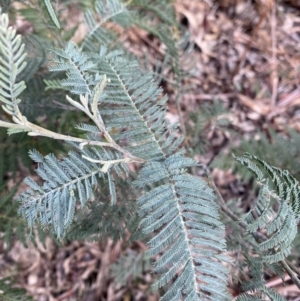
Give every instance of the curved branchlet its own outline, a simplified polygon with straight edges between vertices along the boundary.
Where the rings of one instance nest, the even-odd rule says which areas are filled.
[[[271,166],[264,161],[253,155],[247,153],[243,156],[234,158],[244,166],[255,176],[260,187],[260,191],[252,209],[240,219],[239,223],[251,234],[257,238],[257,244],[254,249],[256,256],[247,256],[247,263],[250,268],[252,280],[243,284],[244,291],[251,291],[256,293],[254,298],[252,294],[246,293],[242,294],[237,300],[239,301],[254,300],[253,298],[260,300],[267,298],[271,300],[285,300],[284,298],[271,289],[266,288],[263,276],[264,266],[269,267],[278,263],[291,277],[295,283],[299,288],[299,281],[290,268],[286,260],[291,250],[293,242],[297,233],[297,224],[299,220],[299,202],[300,188],[297,180],[287,171],[283,171],[276,167]]]
[[[299,204],[300,188],[297,180],[291,176],[289,172],[281,170],[266,163],[253,155],[245,154],[244,156],[234,158],[254,174],[260,187],[260,193],[256,200],[252,209],[242,217],[242,220],[247,223],[247,231],[253,233],[259,230],[264,230],[268,238],[259,244],[258,248],[261,253],[260,255],[263,262],[271,263],[278,262],[284,259],[289,255],[293,241],[297,233],[297,223],[299,220]],[[274,210],[275,204],[279,209]]]

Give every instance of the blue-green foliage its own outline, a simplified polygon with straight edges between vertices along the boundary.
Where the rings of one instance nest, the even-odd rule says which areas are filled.
[[[163,41],[171,57],[175,89],[180,90],[185,74],[180,67],[180,57],[172,29],[176,22],[173,9],[162,10],[169,7],[169,1],[134,0],[130,4],[141,8],[141,15],[135,15],[127,9],[127,5],[115,0],[95,1],[96,17],[90,9],[84,16],[90,31],[79,48],[73,43],[67,43],[65,49],[51,48],[55,58],[50,70],[65,74],[66,79],[47,81],[48,89],[59,89],[75,94],[75,100],[67,98],[70,103],[90,117],[92,124],[85,120],[76,127],[85,134],[85,139],[61,135],[65,139],[80,142],[71,144],[74,149],[59,161],[51,154],[44,157],[37,151],[31,151],[30,156],[37,164],[36,172],[44,182],[40,185],[30,178],[25,179],[30,188],[20,196],[20,213],[27,221],[30,227],[39,222],[44,228],[51,226],[58,237],[63,237],[71,226],[78,202],[85,217],[78,217],[67,238],[96,238],[115,235],[116,239],[120,238],[122,230],[127,229],[132,233],[141,229],[149,238],[147,255],[155,257],[154,271],[160,275],[153,288],[167,287],[161,300],[232,300],[226,288],[228,271],[226,266],[230,261],[226,255],[225,227],[220,220],[215,195],[206,181],[189,174],[188,169],[198,165],[194,160],[183,156],[184,151],[178,150],[183,139],[165,120],[167,98],[157,84],[153,73],[141,70],[139,63],[116,49],[115,36],[106,26],[109,21],[125,27],[135,23]],[[297,181],[287,172],[271,166],[254,156],[249,155],[236,159],[254,173],[258,180],[261,190],[252,210],[242,218],[247,224],[247,233],[255,235],[257,231],[264,230],[265,238],[253,243],[257,258],[247,257],[253,281],[244,283],[243,289],[257,292],[257,297],[247,294],[240,296],[239,300],[260,300],[266,296],[273,300],[283,300],[280,296],[264,286],[263,266],[279,262],[289,254],[297,229],[300,213],[298,197],[300,192]],[[23,124],[30,132],[32,125],[19,113],[20,94],[25,88],[24,82],[19,82],[23,70],[30,78],[35,70],[30,67],[29,74],[25,69],[25,53],[21,40],[9,26],[7,15],[0,15],[0,86],[0,99],[3,108],[18,125],[1,121],[2,125],[10,127],[10,133],[23,131]],[[124,194],[118,200],[120,182],[129,180],[127,162],[144,162],[138,178],[134,182],[132,191],[138,191],[139,196],[136,204],[132,205]],[[54,133],[35,126],[31,134],[57,138]],[[58,22],[50,2],[44,0],[54,22]],[[42,66],[45,54],[41,49],[40,60],[33,62],[33,66]],[[167,27],[153,26],[158,20],[162,21]],[[271,180],[274,191],[269,187],[265,177]],[[137,225],[136,211],[140,214],[141,222]],[[31,9],[28,14],[35,19]],[[9,229],[5,229],[9,235],[13,232]],[[110,194],[110,203],[105,199]],[[119,226],[111,231],[115,223]],[[6,206],[7,198],[1,203]],[[59,40],[57,44],[66,45]]]
[[[161,300],[231,300],[226,290],[227,276],[227,268],[220,262],[228,260],[224,254],[226,247],[226,242],[224,238],[224,226],[220,221],[214,193],[205,181],[190,175],[186,171],[187,167],[198,166],[193,159],[183,157],[181,153],[176,153],[162,162],[150,162],[145,165],[140,172],[138,180],[134,182],[134,186],[139,188],[156,183],[156,187],[145,194],[138,199],[140,213],[143,217],[141,224],[144,234],[157,233],[148,243],[149,250],[147,255],[154,256],[163,254],[155,264],[154,270],[162,275],[153,286],[155,290],[174,280]]]
[[[45,227],[51,224],[58,237],[63,237],[66,231],[73,221],[76,203],[77,198],[80,202],[81,207],[85,206],[87,201],[94,199],[93,189],[98,183],[98,179],[103,177],[104,174],[101,169],[101,165],[91,162],[81,157],[78,152],[70,151],[68,156],[59,161],[51,154],[44,157],[36,151],[30,151],[30,157],[39,165],[35,172],[45,181],[42,187],[30,178],[26,178],[25,182],[32,188],[20,195],[21,206],[19,212],[27,221],[31,228],[36,221],[40,223]],[[127,168],[125,164],[120,164],[120,168],[117,164],[104,175],[108,178],[111,203],[115,204],[117,200],[114,182],[114,178],[111,172],[114,171],[120,176],[124,170],[127,174]],[[100,150],[95,147],[82,150],[82,155],[92,158],[96,157],[105,160],[113,160],[120,157],[109,150]]]
[[[268,300],[277,301],[285,301],[286,299],[280,295],[275,290],[267,288],[260,290],[259,294],[258,295],[244,294],[243,294],[237,298],[237,301],[263,301]],[[267,296],[267,299],[266,298]]]
[[[96,72],[96,64],[89,60],[87,56],[79,51],[74,43],[69,43],[65,50],[53,49],[53,51],[56,55],[54,59],[55,65],[50,67],[50,71],[66,71],[67,79],[62,80],[61,83],[62,87],[70,88],[70,91],[75,94],[87,94],[91,97],[93,88],[100,80],[100,76]]]
[[[25,45],[23,44],[20,36],[16,34],[16,30],[9,26],[9,22],[8,17],[5,13],[0,16],[0,87],[1,85],[0,94],[0,100],[3,104],[2,107],[4,111],[10,115],[14,115],[15,109],[16,111],[16,106],[20,103],[20,99],[18,97],[26,87],[24,81],[18,82],[17,77],[24,69],[26,65],[25,59],[27,54],[24,51]]]
[[[70,151],[68,155],[59,161],[51,154],[44,157],[38,151],[31,151],[30,156],[37,164],[36,172],[43,179],[43,185],[38,185],[31,177],[25,180],[30,188],[20,196],[21,206],[19,212],[27,221],[31,228],[36,222],[53,228],[58,237],[62,237],[70,226],[74,217],[77,200],[83,208],[88,201],[95,201],[94,188],[101,189],[99,179],[106,178],[112,206],[117,204],[116,177],[125,178],[127,170],[124,159],[145,163],[133,187],[139,190],[138,206],[142,219],[140,226],[146,234],[155,234],[148,243],[149,247],[148,255],[159,257],[155,264],[155,272],[161,274],[159,279],[153,286],[154,290],[166,285],[167,289],[161,300],[231,300],[226,288],[227,278],[227,269],[221,261],[229,261],[224,253],[226,249],[225,230],[219,216],[215,198],[212,190],[205,181],[190,175],[187,169],[198,165],[194,160],[184,157],[182,151],[178,150],[183,139],[165,120],[167,98],[155,82],[153,73],[141,71],[137,61],[129,59],[119,51],[108,51],[104,45],[92,53],[83,53],[74,43],[70,43],[63,49],[53,49],[55,56],[51,71],[66,72],[66,79],[61,80],[61,85],[69,89],[82,104],[68,97],[69,102],[87,114],[95,124],[82,123],[77,126],[86,133],[85,143],[73,144],[76,151]],[[116,22],[125,9],[123,5],[114,0],[105,2],[104,6],[98,5],[98,10],[108,9],[112,20]],[[10,99],[3,102],[10,107]],[[116,163],[102,166],[107,161]],[[71,141],[82,141],[81,137],[77,139]],[[45,132],[51,137],[52,133]]]
[[[251,277],[251,281],[244,281],[242,284],[243,291],[250,292],[253,294],[246,293],[240,294],[236,301],[262,301],[266,300],[279,301],[285,301],[286,299],[280,295],[274,290],[265,286],[265,283],[263,269],[263,263],[262,259],[258,257],[254,258],[246,255],[247,266],[249,267],[249,276]]]
[[[38,163],[37,174],[45,181],[43,186],[39,186],[35,181],[30,178],[24,180],[31,188],[22,194],[20,198],[22,205],[19,210],[20,214],[26,219],[31,228],[35,222],[40,222],[43,226],[52,225],[59,238],[64,235],[65,229],[69,227],[73,219],[75,210],[76,198],[76,191],[82,207],[87,201],[93,198],[92,186],[96,186],[98,177],[102,177],[102,173],[100,169],[96,164],[83,159],[76,152],[70,152],[68,157],[64,158],[62,161],[58,161],[52,154],[48,155],[44,158],[40,153],[33,151],[29,155],[34,161]]]
[[[105,45],[112,45],[116,39],[116,35],[110,30],[106,29],[104,25],[108,22],[111,21],[124,27],[129,26],[132,22],[130,13],[127,9],[120,1],[116,0],[112,0],[108,1],[95,1],[95,11],[97,15],[97,20],[93,11],[89,8],[85,14],[85,22],[88,27],[88,33],[83,42],[81,49],[90,51],[97,52],[100,46]]]
[[[66,70],[67,79],[62,83],[66,82],[76,95],[79,91],[73,89],[77,85],[85,88],[82,92],[96,98],[94,70],[96,65],[100,77],[107,76],[108,82],[103,94],[97,95],[99,104],[98,108],[106,126],[112,133],[113,140],[139,158],[149,161],[142,170],[139,179],[135,183],[135,187],[141,188],[147,184],[153,184],[159,181],[158,186],[139,199],[140,211],[144,218],[141,224],[147,234],[159,230],[158,235],[149,242],[149,255],[164,253],[154,269],[163,275],[154,287],[155,289],[175,280],[161,300],[167,300],[183,296],[187,300],[206,298],[206,300],[229,299],[226,289],[226,269],[220,261],[227,260],[223,253],[226,249],[224,227],[220,221],[212,191],[205,182],[186,173],[186,168],[196,164],[192,159],[184,158],[181,153],[171,154],[178,149],[182,139],[166,125],[165,116],[167,96],[161,96],[162,91],[152,80],[153,75],[139,70],[137,62],[122,57],[120,52],[107,53],[103,47],[99,54],[91,57],[81,53],[73,44],[69,44],[65,50],[54,50],[57,56],[55,69]],[[26,180],[32,189],[21,196],[23,204],[20,210],[31,226],[36,220],[45,225],[51,224],[59,236],[63,235],[65,230],[71,223],[75,208],[75,198],[77,194],[82,206],[93,196],[91,187],[96,184],[96,177],[103,176],[99,165],[85,160],[73,152],[59,163],[52,155],[42,158],[39,154],[31,153],[32,158],[40,165],[36,172],[46,181],[42,187],[38,186],[31,180]],[[119,153],[103,148],[87,146],[77,148],[87,157],[96,160],[110,160],[121,157]],[[92,125],[82,124],[78,127],[87,132],[87,138],[92,141],[103,141],[98,129]],[[115,185],[111,173],[108,173],[108,181],[112,202],[115,202]],[[120,175],[119,166],[115,165],[115,172]],[[80,68],[75,66],[89,66]]]
[[[65,50],[54,50],[56,55],[55,60],[57,64],[50,69],[56,71],[66,70],[67,79],[62,80],[62,85],[68,86],[72,93],[93,95],[95,86],[101,77],[99,74],[105,74],[109,80],[106,86],[104,93],[100,95],[99,102],[99,111],[103,118],[107,127],[114,130],[112,136],[118,144],[126,144],[126,149],[135,155],[144,159],[159,160],[174,152],[181,143],[183,138],[169,131],[165,121],[165,115],[167,96],[161,96],[162,91],[153,80],[153,75],[151,72],[145,73],[139,69],[137,61],[127,59],[122,56],[122,52],[116,51],[108,53],[105,48],[101,48],[99,55],[94,54],[93,57],[88,58],[86,54],[82,54],[78,48],[73,44],[68,44]],[[86,125],[84,130],[91,131],[91,125]]]
[[[144,73],[139,69],[137,61],[130,61],[122,57],[120,52],[113,52],[106,55],[100,55],[98,65],[101,72],[107,75],[110,80],[104,95],[100,99],[100,110],[107,125],[118,132],[112,135],[116,142],[121,144],[126,142],[126,148],[136,156],[149,160],[160,160],[175,151],[182,141],[183,137],[176,137],[176,134],[168,131],[165,119],[165,115],[167,96],[161,96],[162,91],[153,80],[153,73]]]
[[[247,230],[251,233],[255,233],[257,230],[264,229],[266,233],[266,239],[258,244],[258,248],[262,261],[268,263],[272,263],[280,261],[286,258],[290,253],[293,241],[297,233],[297,224],[299,220],[300,207],[299,200],[300,190],[298,182],[288,171],[283,171],[270,165],[253,155],[247,154],[242,157],[235,158],[243,165],[246,166],[248,170],[252,172],[257,179],[258,184],[261,186],[259,195],[256,200],[252,210],[241,218],[248,224]],[[275,212],[274,208],[275,204],[279,207]],[[270,186],[268,180],[272,181]]]
[[[54,10],[50,0],[44,0],[45,5],[50,16],[53,22],[56,26],[58,28],[60,28],[60,25]]]

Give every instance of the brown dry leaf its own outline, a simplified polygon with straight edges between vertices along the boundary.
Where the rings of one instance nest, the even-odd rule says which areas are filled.
[[[246,96],[241,94],[237,94],[239,101],[244,105],[253,111],[263,116],[267,116],[270,111],[270,107],[269,106],[264,104],[261,100],[254,100]]]

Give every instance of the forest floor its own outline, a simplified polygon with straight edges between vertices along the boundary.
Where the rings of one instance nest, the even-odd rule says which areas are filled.
[[[189,85],[190,89],[181,96],[179,105],[176,103],[172,88],[166,85],[165,90],[170,93],[168,117],[171,121],[179,121],[187,135],[186,144],[188,148],[193,148],[192,155],[202,163],[208,165],[220,154],[229,152],[233,144],[238,145],[241,138],[254,137],[258,139],[261,132],[267,135],[272,131],[285,133],[287,126],[300,132],[300,0],[280,1],[276,3],[272,0],[259,1],[237,0],[177,0],[175,6],[178,18],[189,33],[194,46],[192,53],[194,64],[192,75],[184,84]],[[17,241],[10,250],[0,254],[1,276],[16,274],[17,283],[38,301],[49,301],[144,300],[158,301],[158,294],[151,292],[150,288],[153,278],[148,262],[140,260],[135,267],[143,270],[142,274],[136,273],[137,277],[129,277],[124,285],[117,282],[117,274],[112,271],[111,266],[125,254],[134,261],[141,259],[146,247],[141,241],[128,246],[121,242],[75,242],[58,247],[49,237],[45,246],[41,243],[26,249]],[[201,137],[209,144],[205,151],[196,152],[200,142],[193,116],[215,101],[219,101],[230,124],[225,130],[214,120],[208,120]],[[242,185],[234,171],[212,167],[212,176],[225,199],[246,195],[252,185]],[[123,34],[133,51],[146,50],[148,54],[154,58],[163,53],[164,47],[139,28]],[[285,285],[276,277],[268,277],[267,286],[275,289],[289,300],[300,300],[300,292],[288,277]],[[134,265],[125,266],[125,271],[134,276],[136,271],[131,270]],[[233,284],[230,288],[233,294],[237,294],[237,287]],[[232,130],[239,133],[238,137],[232,134]]]

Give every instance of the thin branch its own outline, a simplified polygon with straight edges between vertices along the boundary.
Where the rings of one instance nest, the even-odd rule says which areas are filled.
[[[94,121],[100,131],[108,142],[107,146],[115,149],[122,153],[127,157],[131,159],[131,161],[140,162],[144,162],[144,160],[133,155],[128,151],[117,144],[113,139],[107,130],[100,113],[98,109],[99,98],[103,91],[106,85],[106,83],[110,81],[104,74],[102,79],[95,88],[95,92],[93,98],[90,103],[88,95],[80,95],[81,104],[70,97],[66,96],[67,101],[71,104],[84,112],[90,119]],[[89,142],[83,141],[80,146],[81,147],[88,144],[91,145],[99,145],[97,141]]]
[[[46,129],[30,122],[23,116],[22,115],[23,119],[19,119],[18,124],[23,126],[24,130],[28,131],[28,135],[31,136],[42,136],[51,138],[57,140],[71,141],[74,142],[90,144],[90,140],[80,138],[66,135],[57,133]],[[93,145],[103,146],[110,147],[114,148],[112,144],[112,143],[96,141],[93,141]],[[1,127],[3,123],[0,123]]]
[[[84,155],[82,155],[82,159],[83,158],[89,161],[94,163],[98,163],[103,164],[102,171],[103,173],[107,173],[107,172],[110,168],[112,165],[122,163],[130,163],[137,162],[142,163],[140,162],[145,162],[145,160],[141,161],[143,159],[134,160],[136,159],[129,158],[125,158],[113,160],[109,160],[107,161],[103,160],[99,160],[88,157]]]
[[[300,281],[297,276],[294,275],[293,271],[290,267],[290,264],[292,263],[286,264],[288,263],[284,260],[280,261],[280,263],[285,270],[299,289],[300,289]],[[298,272],[299,274],[299,271]]]
[[[41,136],[51,138],[57,140],[70,141],[79,143],[82,149],[85,145],[92,145],[112,148],[118,151],[123,154],[132,161],[133,161],[142,163],[146,161],[133,155],[128,151],[120,146],[111,138],[104,125],[99,129],[106,134],[105,139],[110,138],[110,142],[93,141],[86,139],[71,136],[57,133],[44,128],[28,121],[26,117],[22,115],[17,106],[15,108],[15,114],[13,117],[13,121],[16,123],[5,122],[0,120],[0,126],[3,127],[27,131],[29,136]],[[84,107],[77,102],[68,97],[67,97],[70,103],[84,111],[93,120],[95,119],[93,115],[88,111],[86,111]],[[98,125],[102,124],[98,120]]]
[[[290,267],[293,272],[294,272],[299,276],[300,276],[300,272],[297,267],[294,266],[290,261],[286,260],[285,261],[289,267]]]

